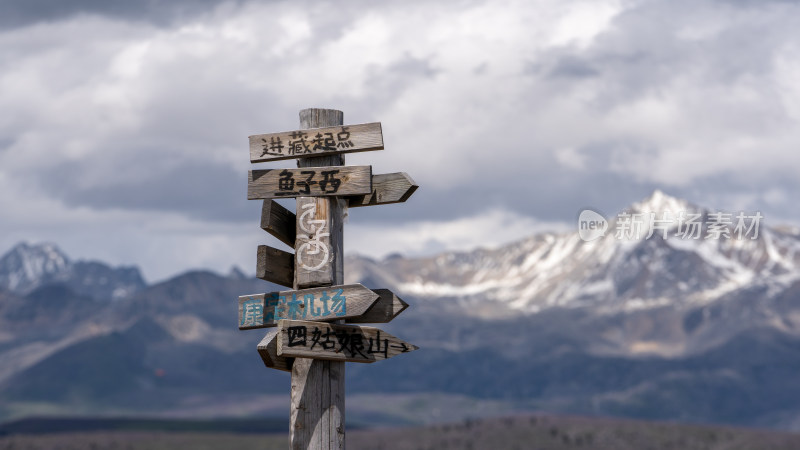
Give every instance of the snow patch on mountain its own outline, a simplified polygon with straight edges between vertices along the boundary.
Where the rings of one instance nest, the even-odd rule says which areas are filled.
[[[24,242],[18,244],[14,247],[0,259],[0,288],[12,291],[24,291],[32,289],[42,280],[53,277],[67,269],[70,263],[69,259],[53,243],[46,243],[38,245],[30,245]]]

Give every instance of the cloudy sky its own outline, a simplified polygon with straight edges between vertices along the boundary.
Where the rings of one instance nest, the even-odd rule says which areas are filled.
[[[496,245],[545,229],[570,227],[582,207],[590,206],[612,214],[657,189],[715,209],[762,211],[768,224],[800,224],[800,67],[800,4],[790,1],[742,0],[442,1],[372,2],[236,1],[2,0],[0,16],[0,254],[19,241],[54,241],[74,258],[139,265],[150,282],[196,267],[226,272],[233,264],[253,273],[257,244],[281,245],[258,228],[260,201],[247,202],[248,135],[296,129],[301,108],[322,107],[344,110],[345,123],[383,122],[385,151],[348,155],[347,164],[371,164],[375,173],[406,171],[422,186],[406,204],[352,210],[346,229],[346,250],[379,257],[394,252],[413,254]],[[294,161],[282,161],[271,167],[291,167]]]

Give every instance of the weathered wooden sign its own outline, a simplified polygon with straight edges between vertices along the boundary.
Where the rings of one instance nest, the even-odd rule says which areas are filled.
[[[312,167],[293,169],[280,169],[250,170],[248,184],[248,199],[260,199],[304,197],[363,195],[372,192],[371,171],[371,166],[332,166],[330,167]]]
[[[372,291],[379,295],[379,299],[363,314],[356,317],[349,318],[345,321],[348,323],[388,323],[405,310],[409,305],[397,296],[389,289],[372,289]]]
[[[342,325],[317,322],[286,320],[281,320],[278,325],[277,346],[277,357],[299,357],[328,360],[369,363],[390,358],[397,355],[410,352],[419,348],[377,328],[354,325]]]
[[[293,285],[294,275],[294,255],[290,253],[265,245],[259,245],[257,251],[257,260],[256,277],[279,285],[290,287]]]
[[[384,149],[381,126],[380,122],[367,124],[347,125],[249,136],[251,163],[298,158],[316,157],[328,154],[358,152],[380,150]]]
[[[360,316],[369,310],[381,296],[360,284],[332,286],[292,291],[286,291],[239,296],[239,328],[244,329],[270,327],[276,326],[278,321],[283,319],[322,321],[352,318]]]
[[[291,247],[295,247],[296,229],[296,215],[273,200],[268,199],[263,202],[261,218],[261,228],[275,237],[282,242]]]
[[[258,345],[257,349],[265,365],[270,368],[291,372],[294,359],[295,358],[278,356],[277,351],[277,338],[279,331],[278,329],[273,329],[269,331]]]
[[[348,207],[355,207],[388,204],[405,202],[416,190],[418,186],[410,176],[403,172],[398,173],[382,174],[372,176],[372,192],[368,195],[348,197]]]
[[[282,319],[319,321],[339,320],[343,319],[348,323],[387,323],[407,308],[408,304],[387,289],[379,289],[371,290],[360,284],[338,286],[331,286],[293,291],[285,291],[239,296],[239,330],[273,327]]]

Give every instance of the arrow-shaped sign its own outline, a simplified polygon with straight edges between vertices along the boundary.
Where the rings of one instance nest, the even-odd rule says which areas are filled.
[[[293,285],[294,275],[294,255],[272,247],[264,245],[259,245],[257,251],[257,266],[256,277],[276,284],[289,287]]]
[[[370,363],[413,351],[419,348],[376,328],[354,325],[342,325],[319,322],[283,320],[278,324],[277,347],[277,357],[299,357],[354,362]]]
[[[360,284],[331,286],[291,291],[286,291],[249,295],[239,297],[239,329],[272,327],[277,325],[279,320],[286,319],[322,321],[355,318],[367,312],[379,298],[378,294]]]
[[[389,289],[373,289],[372,291],[380,296],[380,297],[367,312],[359,316],[350,318],[345,321],[348,323],[388,323],[407,308],[409,305],[397,296]]]
[[[402,171],[398,173],[382,174],[372,176],[372,192],[365,195],[348,197],[348,207],[356,207],[397,203],[405,202],[416,190],[418,186],[410,176]]]
[[[276,200],[267,199],[263,202],[261,218],[261,228],[272,235],[285,244],[293,248],[295,247],[296,233],[296,215],[275,201]]]
[[[382,134],[381,123],[374,123],[362,124],[300,130],[249,136],[251,163],[297,158],[316,157],[332,154],[380,150],[384,149]]]
[[[291,372],[293,362],[295,358],[278,356],[277,351],[277,343],[278,329],[269,330],[258,346],[258,351],[263,361],[267,367]]]

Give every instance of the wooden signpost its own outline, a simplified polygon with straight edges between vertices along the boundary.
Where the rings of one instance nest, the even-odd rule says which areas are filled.
[[[343,449],[345,442],[344,419],[344,362],[370,363],[413,351],[419,348],[377,328],[343,323],[388,323],[407,308],[408,304],[387,289],[369,289],[359,284],[343,285],[343,220],[347,208],[406,202],[419,186],[405,173],[373,174],[370,166],[344,166],[344,153],[383,150],[381,123],[344,125],[341,110],[307,109],[300,112],[301,130],[250,136],[250,159],[253,163],[297,159],[298,168],[278,168],[249,171],[248,199],[264,199],[260,227],[294,250],[294,254],[264,245],[257,247],[257,277],[287,287],[292,290],[239,296],[239,329],[270,328],[258,346],[258,352],[267,367],[291,372],[290,448],[295,449]],[[296,212],[291,211],[276,202],[274,198],[296,198]]]

